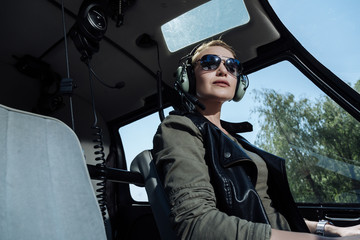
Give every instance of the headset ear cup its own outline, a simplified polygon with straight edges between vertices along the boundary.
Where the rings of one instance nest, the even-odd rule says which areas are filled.
[[[240,75],[238,78],[238,82],[236,91],[234,96],[233,101],[238,102],[242,99],[245,94],[246,90],[248,86],[248,79],[246,75]]]
[[[194,73],[192,65],[186,62],[184,62],[178,67],[177,72],[177,77],[176,79],[182,90],[186,92],[186,93],[195,94],[195,80]]]
[[[235,97],[234,95],[233,101],[238,102],[242,99],[245,94],[245,91],[240,85],[236,92]]]
[[[176,80],[177,82],[184,92],[191,94],[196,95],[196,82],[194,70],[191,62],[194,54],[196,50],[201,44],[200,44],[193,48],[192,50],[189,54],[182,58],[182,62],[178,68],[176,74]]]
[[[189,93],[190,88],[190,84],[185,64],[183,64],[177,68],[177,74],[176,79],[179,85],[184,92]]]

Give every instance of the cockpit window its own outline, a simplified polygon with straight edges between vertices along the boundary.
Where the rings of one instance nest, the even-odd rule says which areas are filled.
[[[226,5],[222,0],[214,0],[206,3],[183,14],[161,26],[161,30],[165,39],[169,51],[174,52],[189,45],[220,33],[235,27],[243,25],[249,22],[250,18],[243,0],[228,0]]]
[[[249,75],[250,84],[244,97],[240,102],[230,102],[223,105],[222,112],[222,118],[227,121],[234,122],[249,121],[253,126],[253,132],[240,134],[260,148],[285,159],[289,185],[296,203],[315,204],[356,204],[360,203],[360,143],[360,123],[325,94],[293,65],[289,62],[284,61],[260,70]],[[360,92],[360,80],[358,80],[355,89]]]
[[[346,83],[355,89],[355,84],[360,78],[360,45],[358,40],[360,37],[360,30],[358,18],[358,10],[360,7],[360,1],[347,1],[346,4],[341,1],[314,1],[310,0],[298,1],[276,0],[268,0],[276,13],[284,24],[290,31],[309,52],[336,75]]]
[[[125,156],[127,165],[127,169],[130,169],[131,162],[138,154],[144,150],[153,149],[152,140],[159,124],[161,123],[160,120],[159,115],[157,112],[145,117],[140,119],[136,121],[124,126],[119,129],[119,133],[121,137],[125,151]],[[130,193],[133,200],[140,202],[147,202],[148,198],[146,193],[145,188],[130,184]],[[173,109],[171,106],[163,110],[166,117]]]

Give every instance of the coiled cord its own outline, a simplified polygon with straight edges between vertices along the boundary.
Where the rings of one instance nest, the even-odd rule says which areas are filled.
[[[96,150],[94,153],[96,157],[95,156],[95,161],[99,162],[95,165],[103,170],[106,166],[104,149],[103,142],[103,137],[102,130],[99,126],[95,125],[91,127],[97,131],[94,134],[95,137],[93,141],[95,143],[94,148]],[[106,182],[107,180],[105,176],[101,176],[99,182],[95,185],[99,188],[96,189],[97,194],[96,197],[98,198],[98,202],[103,218],[104,221],[106,217],[106,208],[107,204],[106,197]]]
[[[95,101],[93,90],[93,82],[92,78],[93,72],[90,65],[90,60],[87,58],[85,62],[88,67],[89,71],[89,78],[91,94],[93,114],[94,116],[94,122],[91,128],[95,130],[95,137],[93,141],[95,143],[94,147],[95,151],[94,153],[96,157],[94,159],[98,162],[96,166],[103,170],[105,169],[106,163],[103,142],[103,133],[102,129],[98,125],[98,121],[96,112]],[[100,209],[104,221],[105,223],[106,217],[107,204],[106,197],[106,184],[107,180],[104,175],[100,177],[99,182],[95,185],[99,188],[96,189],[98,202]]]

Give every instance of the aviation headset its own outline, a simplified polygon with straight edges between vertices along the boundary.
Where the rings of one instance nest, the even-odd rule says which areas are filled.
[[[107,18],[105,12],[105,4],[98,0],[85,0],[81,5],[79,11],[76,22],[71,31],[70,32],[70,36],[74,42],[76,47],[82,55],[82,60],[89,58],[95,53],[99,51],[99,42],[103,37],[107,29]]]
[[[196,51],[202,44],[195,47],[191,52],[180,60],[181,63],[177,69],[176,76],[176,80],[175,85],[178,85],[184,93],[189,93],[195,96],[196,94],[196,81],[195,77],[194,68],[192,64],[192,58]],[[241,73],[237,78],[237,83],[234,96],[232,100],[236,102],[240,101],[243,97],[245,93],[248,86],[248,80],[246,75]]]

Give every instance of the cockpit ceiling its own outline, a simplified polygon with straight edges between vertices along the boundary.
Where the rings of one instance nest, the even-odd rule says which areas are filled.
[[[105,36],[100,42],[99,52],[93,55],[90,63],[94,71],[103,81],[112,86],[120,83],[125,86],[120,89],[112,89],[105,87],[94,79],[94,94],[98,110],[107,122],[140,108],[144,105],[144,99],[156,93],[157,89],[156,75],[162,69],[162,80],[172,88],[174,79],[173,74],[180,58],[188,53],[193,46],[171,53],[167,49],[160,28],[164,23],[205,2],[198,0],[165,1],[161,0],[143,1],[122,1],[128,4],[124,16],[123,24],[117,28],[115,21],[110,20]],[[1,89],[1,103],[18,108],[31,111],[38,100],[40,82],[22,74],[11,66],[17,62],[13,56],[21,57],[27,54],[39,58],[50,65],[52,70],[63,77],[67,76],[67,63],[70,76],[78,87],[74,91],[74,97],[86,102],[91,103],[89,84],[89,71],[84,63],[80,59],[80,54],[69,37],[68,40],[68,63],[66,61],[65,49],[63,28],[61,6],[61,0],[38,0],[32,1],[20,0],[18,1],[5,1],[2,7],[1,20],[5,24],[2,32],[1,47],[1,71],[3,75],[3,79],[7,79]],[[244,62],[256,58],[258,47],[274,41],[280,37],[279,33],[274,27],[258,1],[252,0],[244,0],[250,15],[250,22],[244,26],[232,29],[222,34],[222,38],[237,49],[239,59]],[[65,27],[67,31],[74,25],[82,0],[65,0]],[[156,46],[145,48],[136,45],[136,39],[144,33],[148,34],[151,38],[157,42],[159,49],[159,62]]]

